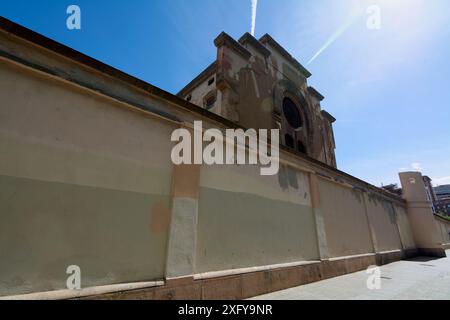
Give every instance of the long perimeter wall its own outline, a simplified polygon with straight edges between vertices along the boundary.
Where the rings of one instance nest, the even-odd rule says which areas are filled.
[[[7,32],[0,32],[0,297],[55,291],[66,295],[67,268],[72,265],[80,266],[83,288],[129,284],[126,288],[137,288],[134,284],[145,283],[163,286],[152,290],[150,298],[192,297],[197,298],[240,298],[363,269],[370,264],[387,262],[414,254],[416,246],[405,201],[332,168],[285,150],[281,153],[281,168],[278,176],[260,176],[258,166],[173,166],[170,157],[172,146],[170,135],[174,129],[188,126],[195,120],[203,120],[205,127],[227,128],[227,122],[185,105],[177,98],[150,87],[145,91],[142,83],[131,83],[125,75],[113,76],[114,71],[103,65],[97,69],[93,68],[96,62],[82,63],[67,48],[56,45],[52,51]],[[184,291],[169,289],[171,279],[192,278]],[[272,270],[287,270],[295,279],[274,274]],[[253,273],[257,277],[247,282],[235,276]],[[315,266],[303,270],[301,281],[292,274],[307,266]],[[358,265],[347,262],[353,257]]]

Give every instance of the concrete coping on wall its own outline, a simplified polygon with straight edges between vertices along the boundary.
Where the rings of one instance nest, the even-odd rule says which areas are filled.
[[[351,259],[367,257],[376,256],[376,254],[374,253],[369,253],[365,254],[353,255],[348,256],[338,257],[331,258],[328,260],[333,262],[336,261]],[[384,253],[379,253],[382,254]],[[400,251],[399,249],[398,251]]]
[[[63,300],[80,298],[85,297],[94,296],[125,291],[153,288],[154,287],[164,286],[166,282],[162,281],[153,281],[151,282],[143,282],[119,284],[100,286],[91,287],[78,290],[70,290],[68,289],[44,292],[26,294],[10,296],[0,297],[0,300]]]
[[[226,33],[222,32],[214,41],[215,46],[218,48],[224,45],[226,45],[237,53],[241,55],[244,59],[249,60],[252,55],[248,50],[237,41],[230,36]]]
[[[377,254],[381,255],[390,254],[397,253],[401,253],[402,251],[401,249],[397,249],[395,250],[385,251],[377,252]]]
[[[288,268],[301,266],[306,265],[319,264],[322,262],[318,260],[316,261],[307,261],[288,263],[271,265],[255,267],[244,268],[221,271],[207,272],[194,275],[194,280],[201,280],[208,279],[225,277],[235,275],[251,273],[272,270]]]

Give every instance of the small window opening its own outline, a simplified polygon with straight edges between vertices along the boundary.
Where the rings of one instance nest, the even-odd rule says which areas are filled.
[[[189,103],[192,99],[192,95],[188,95],[186,98],[186,99]]]
[[[210,96],[205,97],[204,102],[204,107],[208,110],[214,107],[216,100],[216,95],[214,94],[212,95],[208,95]]]
[[[215,78],[214,77],[212,78],[208,81],[208,86],[212,85],[215,81]]]
[[[288,134],[286,134],[285,137],[285,142],[286,146],[293,149],[295,148],[294,145],[294,140],[292,136]]]

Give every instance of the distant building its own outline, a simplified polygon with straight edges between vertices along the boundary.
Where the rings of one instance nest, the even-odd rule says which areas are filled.
[[[450,197],[450,185],[443,185],[434,188],[435,193],[438,198],[441,197]]]
[[[437,198],[432,185],[432,180],[430,177],[426,176],[423,177],[423,178],[427,194],[429,200],[432,204],[434,214],[435,212],[436,214],[435,202],[436,204]]]
[[[445,185],[434,188],[435,196],[436,194],[435,208],[438,213],[443,213],[450,216],[450,185]]]

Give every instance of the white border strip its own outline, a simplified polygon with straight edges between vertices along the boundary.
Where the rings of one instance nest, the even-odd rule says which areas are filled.
[[[398,253],[402,253],[403,250],[401,249],[397,249],[395,250],[385,251],[377,252],[377,254],[387,254]]]
[[[366,257],[376,256],[376,254],[374,253],[369,253],[367,254],[363,254],[347,256],[339,257],[330,258],[329,261],[333,262],[336,261],[351,259],[361,258]]]

